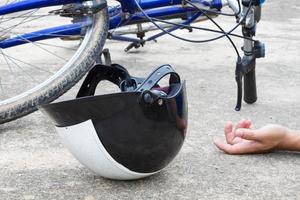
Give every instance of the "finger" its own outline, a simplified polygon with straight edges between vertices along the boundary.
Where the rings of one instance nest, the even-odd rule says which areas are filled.
[[[253,130],[244,128],[239,128],[241,129],[237,129],[234,134],[235,134],[236,137],[239,137],[243,139],[250,140],[259,140],[258,133],[257,133],[258,131],[257,130]]]
[[[251,128],[252,124],[252,121],[248,119],[248,121],[247,119],[244,123],[244,127],[241,128]]]
[[[243,120],[240,120],[235,128],[235,130],[239,128],[247,128],[247,126],[248,124],[246,119],[241,119]]]
[[[259,152],[255,149],[258,149],[257,144],[258,143],[250,142],[240,143],[233,145],[228,144],[216,139],[214,142],[217,148],[224,152],[228,154],[234,155],[243,154],[247,154]]]
[[[239,137],[235,137],[233,140],[233,144],[236,144],[244,141],[245,140]]]
[[[225,137],[228,144],[233,144],[234,135],[233,130],[233,126],[232,122],[227,122],[225,126],[224,131]]]
[[[249,119],[245,120],[244,119],[240,121],[237,126],[239,128],[247,128],[247,129],[251,128],[252,123],[251,120],[247,120]],[[244,139],[243,139],[239,137],[234,134],[234,138],[232,144],[236,144],[242,142],[243,142]],[[236,132],[236,129],[235,130]]]
[[[237,154],[239,153],[235,150],[234,145],[233,145],[223,142],[222,141],[218,139],[214,139],[214,143],[217,148],[222,151],[228,154]]]
[[[224,142],[217,138],[214,138],[213,143],[214,141],[215,146],[220,150],[225,152],[226,147],[224,146],[229,145],[231,144],[229,144]]]

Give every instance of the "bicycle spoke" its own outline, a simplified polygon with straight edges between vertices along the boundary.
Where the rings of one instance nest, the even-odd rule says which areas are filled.
[[[76,51],[77,49],[78,48],[73,48],[61,46],[52,44],[49,44],[41,42],[35,42],[35,43],[47,46],[55,47],[69,50]]]
[[[31,44],[43,50],[56,57],[62,59],[60,60],[68,61],[68,60],[58,55],[57,55],[50,51],[44,48],[39,45],[34,43],[35,42],[32,42],[29,40],[21,36],[18,36],[22,38],[22,40],[26,41]]]
[[[38,83],[40,82],[38,81],[28,73],[19,65],[13,60],[8,57],[7,56],[5,53],[4,54],[2,50],[1,53],[0,54],[1,54],[15,64],[17,68],[18,67],[21,71],[25,72],[23,73],[25,74],[33,80]]]
[[[37,81],[33,76],[30,75],[32,74],[30,74],[24,70],[21,66],[11,59],[8,59],[12,61],[10,62],[12,62],[20,69],[29,77],[34,81],[37,83],[39,83],[38,79]]]
[[[7,0],[5,4],[3,5],[7,5],[8,4],[10,0]],[[4,16],[3,14],[0,19],[0,23],[1,22]]]
[[[9,69],[11,73],[12,71],[12,70],[11,66],[8,61],[7,58],[3,52],[3,51],[4,50],[0,49],[1,50],[0,54],[2,54],[4,59],[7,64],[7,65]]]
[[[30,21],[36,20],[37,18],[26,21],[26,19],[30,18],[28,17],[26,18],[25,18],[18,23],[12,26],[5,29],[4,31],[6,31],[4,34],[0,35],[0,38],[4,36],[2,35],[4,35],[14,28],[20,25]],[[35,9],[37,10],[32,11],[32,14],[38,11],[40,9]],[[1,26],[0,28],[3,30],[3,29]]]
[[[0,124],[32,112],[35,106],[51,101],[61,95],[78,81],[94,63],[93,58],[99,54],[103,47],[108,23],[107,14],[105,10],[94,10],[94,6],[102,5],[102,0],[88,1],[74,1],[75,6],[73,10],[73,1],[65,1],[55,0],[51,1],[45,0],[35,2],[35,0],[0,0],[0,9],[1,9],[0,22]],[[21,2],[10,6],[12,1]],[[78,13],[77,6],[84,9]],[[33,9],[27,9],[26,5]],[[86,14],[86,10],[91,12]]]
[[[31,9],[30,11],[23,13],[17,16],[11,17],[4,17],[5,15],[0,16],[3,17],[1,19],[17,18],[22,18],[24,16],[33,12]],[[1,20],[0,24],[6,22],[8,21],[2,21]],[[7,20],[9,21],[11,20]]]
[[[3,96],[5,97],[6,96],[5,91],[3,87],[2,81],[0,76],[0,87],[2,96],[1,94],[0,97]]]
[[[9,23],[10,21],[20,19],[20,21],[15,24],[8,27],[0,27],[0,38],[2,37],[9,38],[5,35],[8,33],[16,35],[16,37],[20,37],[22,39],[21,40],[25,41],[50,54],[62,60],[67,62],[68,60],[61,56],[41,46],[46,46],[53,47],[70,50],[75,51],[78,49],[76,48],[71,48],[54,44],[49,44],[41,42],[33,42],[21,36],[22,32],[18,31],[14,31],[12,30],[23,24],[31,22],[35,20],[38,20],[44,17],[54,16],[54,14],[47,13],[47,14],[38,13],[36,12],[40,9],[36,9],[28,12],[23,13],[17,16],[6,17],[2,16],[1,15],[0,24]],[[49,74],[53,74],[53,73],[49,71],[32,64],[10,56],[4,53],[1,48],[1,53],[10,71],[12,72],[12,68],[11,63],[13,63],[20,69],[24,72],[26,71],[16,62],[18,62],[24,64],[29,67],[32,68],[49,73]],[[44,34],[44,36],[49,36],[66,37],[69,35],[57,34]],[[26,73],[26,75],[30,77],[31,79],[36,81],[31,75]],[[7,0],[5,4],[9,3],[9,0]],[[82,38],[85,36],[80,36],[78,37]],[[13,37],[11,34],[9,37]],[[39,35],[43,35],[41,34],[36,34]],[[26,33],[26,31],[23,32]]]
[[[30,66],[35,69],[46,72],[50,74],[53,74],[53,72],[51,72],[42,68],[39,67],[30,63],[28,63],[26,62],[13,57],[6,54],[5,53],[6,57],[10,57],[8,58],[15,60],[24,64]]]
[[[38,36],[49,36],[64,37],[72,36],[74,35],[70,35],[54,34],[41,34],[33,33],[36,34]],[[0,28],[1,29],[3,30],[1,31],[0,29],[0,34],[1,32],[6,31],[4,34],[0,35],[0,38],[7,33],[7,30],[1,27]],[[15,35],[23,34],[26,32],[13,32]],[[83,38],[84,36],[79,35],[79,37]],[[15,26],[14,27],[10,27],[8,28],[12,28],[10,29],[17,27]],[[29,20],[24,23],[31,21],[33,20]],[[68,29],[65,29],[66,32]],[[12,37],[11,35],[10,37]]]
[[[3,23],[11,21],[15,19],[23,18],[27,18],[40,17],[51,16],[55,16],[53,15],[48,14],[40,15],[42,14],[36,15],[25,15],[32,12],[31,10],[30,12],[22,14],[18,16],[12,17],[7,17],[3,18],[6,20],[4,21],[0,21],[0,24]]]
[[[41,36],[49,36],[64,37],[73,36],[75,35],[71,35],[63,34],[65,35],[61,34],[51,34],[53,33],[49,34],[39,34],[35,33],[33,34],[32,32],[32,35]],[[28,33],[26,32],[12,32],[13,34],[19,36],[17,35]],[[85,36],[79,35],[77,37],[83,38]],[[70,30],[72,29],[64,29],[65,31]],[[11,38],[14,36],[12,35],[9,37]],[[0,32],[1,34],[1,30]]]

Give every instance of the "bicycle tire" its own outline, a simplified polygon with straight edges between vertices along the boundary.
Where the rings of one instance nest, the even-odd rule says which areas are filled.
[[[53,101],[62,95],[78,82],[92,67],[97,57],[101,52],[107,37],[108,29],[108,10],[106,8],[93,15],[93,25],[89,29],[86,34],[91,34],[89,38],[84,40],[75,54],[68,63],[59,70],[52,76],[42,83],[35,87],[21,94],[3,101],[0,101],[0,124],[2,124],[16,119],[31,113],[37,110],[37,106],[48,103]],[[103,0],[96,0],[97,3]]]

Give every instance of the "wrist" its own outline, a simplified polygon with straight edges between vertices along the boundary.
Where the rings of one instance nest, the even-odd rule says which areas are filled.
[[[293,130],[287,129],[285,133],[284,132],[284,137],[283,137],[281,142],[279,144],[277,149],[279,150],[296,151],[300,151],[300,131]]]

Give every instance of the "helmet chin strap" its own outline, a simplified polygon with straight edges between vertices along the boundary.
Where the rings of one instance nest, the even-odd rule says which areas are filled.
[[[142,92],[148,90],[150,90],[154,87],[159,87],[158,83],[164,76],[170,75],[169,85],[180,83],[180,77],[173,69],[170,65],[165,65],[161,66],[156,69],[146,78],[139,78],[130,76],[129,72],[122,66],[117,64],[113,64],[110,66],[100,64],[96,64],[90,71],[86,77],[76,97],[77,98],[88,96],[93,96],[99,83],[104,80],[109,81],[118,86],[122,92]]]
[[[138,87],[136,90],[138,92],[142,92],[146,90],[150,90],[154,87],[158,86],[158,82],[163,78],[168,75],[170,75],[169,84],[170,85],[178,83],[180,83],[180,78],[179,76],[170,65],[162,65],[154,70]]]
[[[170,98],[167,94],[161,91],[157,90],[151,90],[154,88],[159,87],[158,82],[163,78],[168,75],[170,75],[169,82],[169,89],[174,88],[171,86],[180,85],[181,82],[180,77],[173,69],[170,65],[164,65],[155,69],[138,87],[135,91],[140,93],[139,102],[140,103],[144,105],[163,105],[163,99],[167,99]],[[181,89],[181,87],[174,87],[175,88],[175,93],[173,90],[173,93],[177,95],[177,94]]]
[[[86,77],[76,97],[77,98],[78,98],[86,96],[93,96],[95,93],[97,86],[101,81],[106,80],[111,82],[119,87],[122,91],[126,91],[130,88],[136,88],[136,84],[135,82],[131,77],[126,69],[120,65],[116,64],[113,64],[110,66],[100,64],[96,64],[90,71]]]

